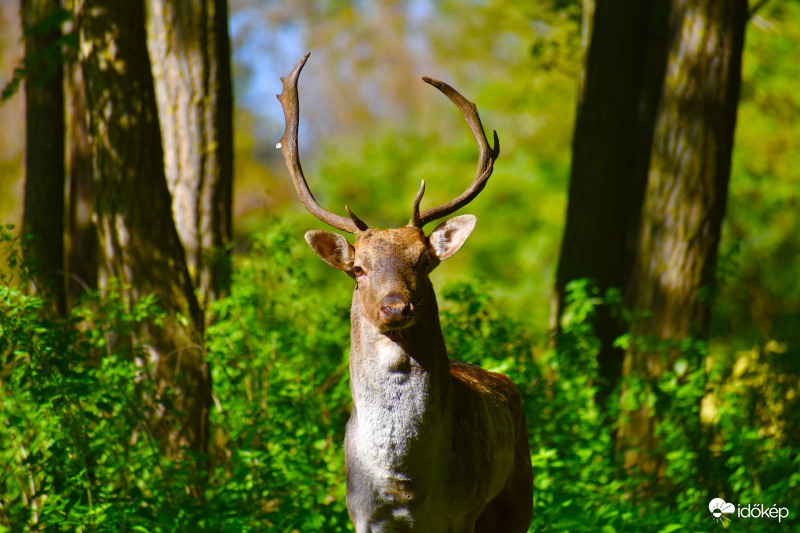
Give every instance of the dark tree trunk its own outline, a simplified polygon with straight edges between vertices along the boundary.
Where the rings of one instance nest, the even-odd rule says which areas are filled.
[[[716,260],[726,205],[741,75],[741,62],[748,9],[747,0],[673,0],[669,21],[668,63],[657,115],[633,274],[628,291],[628,306],[635,310],[646,310],[648,314],[633,325],[634,339],[666,340],[693,337],[703,339],[707,336],[715,277]],[[626,450],[626,466],[637,466],[647,473],[656,473],[661,459],[648,455],[655,445],[654,427],[656,419],[650,408],[642,406],[620,425],[621,444]],[[634,343],[625,356],[624,372],[646,378],[659,376],[672,359]]]
[[[649,148],[656,105],[664,69],[663,44],[668,9],[667,0],[587,0],[585,4],[584,31],[585,68],[582,75],[574,137],[567,217],[557,273],[552,328],[556,332],[563,309],[566,284],[575,279],[590,278],[603,292],[610,288],[624,288],[631,274],[638,221],[647,174]],[[626,328],[607,306],[599,306],[593,321],[594,329],[601,343],[598,359],[599,363],[598,403],[602,405],[620,377],[624,352],[612,345],[614,341]]]
[[[63,62],[59,41],[61,36],[58,0],[21,0],[21,10],[25,39],[25,62],[27,73],[25,88],[26,102],[26,147],[25,166],[26,170],[23,224],[23,235],[32,236],[26,242],[25,257],[32,265],[36,285],[51,292],[59,312],[65,312],[64,251],[63,241],[64,225],[64,191],[65,187],[64,142]]]
[[[90,133],[82,71],[79,65],[71,64],[66,67],[67,72],[66,87],[68,107],[67,155],[68,171],[68,208],[67,255],[67,290],[68,303],[71,307],[76,298],[88,290],[97,289],[97,233],[93,220],[93,189],[92,156],[89,140]]]
[[[86,0],[81,13],[81,51],[91,128],[94,181],[94,204],[99,232],[100,286],[105,287],[111,277],[119,278],[128,289],[127,296],[131,302],[153,293],[168,315],[162,325],[149,324],[144,339],[155,362],[155,376],[163,402],[171,407],[149,414],[152,427],[168,454],[178,457],[185,448],[204,453],[208,445],[208,412],[211,395],[209,374],[202,347],[203,316],[195,296],[182,245],[172,217],[172,200],[166,181],[153,78],[146,44],[144,0]]]
[[[586,0],[586,60],[575,133],[567,220],[557,276],[554,321],[561,317],[566,282],[578,278],[592,278],[602,290],[613,286],[623,290],[625,308],[646,313],[631,326],[633,343],[626,353],[612,347],[612,342],[627,327],[602,306],[593,321],[600,341],[598,402],[602,404],[624,374],[649,380],[660,376],[671,360],[653,348],[660,341],[707,335],[715,266],[727,194],[747,8],[746,0],[660,0],[636,1]],[[617,447],[623,453],[625,467],[656,475],[664,461],[653,451],[657,445],[655,430],[658,415],[646,406],[622,414],[616,429]],[[646,347],[642,339],[655,340]]]
[[[229,247],[232,237],[232,100],[229,41],[227,27],[227,4],[225,0],[201,0],[197,2],[186,2],[179,0],[147,0],[148,14],[148,45],[153,65],[157,99],[164,144],[166,177],[172,196],[172,207],[177,228],[187,254],[187,262],[202,306],[228,290],[230,281]]]

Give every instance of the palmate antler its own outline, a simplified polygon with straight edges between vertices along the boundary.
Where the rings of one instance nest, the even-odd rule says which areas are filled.
[[[355,234],[365,230],[369,227],[345,206],[349,218],[334,214],[321,207],[314,198],[303,174],[298,155],[298,139],[299,105],[297,87],[299,75],[310,54],[306,53],[297,63],[289,76],[281,79],[283,86],[282,93],[277,96],[283,107],[286,124],[285,133],[276,146],[282,152],[298,195],[308,211],[324,222],[342,231]],[[420,213],[419,205],[425,190],[424,180],[413,202],[413,214],[408,226],[421,228],[430,222],[449,215],[469,203],[482,191],[493,170],[493,164],[499,155],[499,141],[496,131],[493,132],[494,147],[490,147],[484,132],[476,106],[448,84],[428,77],[423,77],[423,80],[441,91],[458,107],[467,122],[479,147],[480,155],[476,176],[465,192],[449,202],[426,210]]]

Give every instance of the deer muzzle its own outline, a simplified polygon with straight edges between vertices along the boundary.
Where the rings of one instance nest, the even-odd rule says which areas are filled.
[[[413,310],[413,306],[408,299],[398,294],[394,293],[383,297],[380,303],[378,313],[378,317],[382,325],[392,328],[405,327],[411,318]]]

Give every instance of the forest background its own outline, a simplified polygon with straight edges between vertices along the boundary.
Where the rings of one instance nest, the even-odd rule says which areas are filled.
[[[488,186],[466,210],[480,221],[467,247],[432,275],[443,301],[442,319],[451,357],[510,374],[525,394],[535,472],[535,531],[771,530],[797,527],[800,510],[800,367],[800,262],[800,159],[800,1],[709,2],[743,8],[719,22],[727,55],[719,75],[736,77],[736,34],[743,38],[740,89],[720,93],[738,115],[728,177],[724,136],[735,132],[729,118],[679,106],[674,113],[647,95],[677,89],[656,67],[678,59],[692,35],[667,38],[681,9],[690,12],[702,3],[664,0],[648,2],[504,1],[333,2],[197,1],[183,13],[170,1],[148,0],[146,11],[110,1],[58,2],[1,0],[0,7],[0,81],[5,87],[0,115],[0,221],[5,221],[0,310],[0,531],[181,531],[348,531],[341,443],[350,405],[347,366],[349,280],[330,272],[302,242],[305,230],[322,226],[301,208],[275,143],[283,131],[278,81],[308,49],[312,54],[300,83],[301,145],[305,171],[321,204],[336,212],[346,204],[371,224],[384,227],[405,223],[420,179],[427,181],[426,203],[438,204],[462,192],[474,172],[476,149],[459,115],[419,77],[445,79],[478,105],[485,129],[498,131],[503,151]],[[718,217],[718,236],[702,240],[697,270],[649,252],[646,236],[648,205],[680,187],[648,188],[661,174],[699,193],[702,220]],[[704,132],[704,124],[723,125],[680,149],[715,175],[692,186],[690,169],[658,173],[656,157],[642,159],[637,142],[665,135],[661,122]],[[685,324],[657,308],[667,295],[642,303],[646,266],[686,287]],[[789,508],[790,518],[713,520],[708,504],[716,496],[730,502]],[[118,53],[150,58],[109,79],[101,46],[119,38]],[[47,94],[57,66],[64,104],[61,113],[33,100],[28,85]],[[198,73],[196,113],[184,113],[177,72]],[[36,198],[43,177],[61,184],[63,215]],[[664,227],[691,225],[679,207],[666,203]],[[26,131],[57,140],[26,154]],[[60,266],[42,269],[57,246],[39,247],[56,233]],[[136,140],[115,146],[115,123]],[[141,233],[157,245],[141,247],[127,237]],[[137,120],[109,111],[129,106]],[[108,8],[109,21],[85,15]],[[180,212],[179,199],[202,208]],[[62,277],[47,292],[43,279]]]

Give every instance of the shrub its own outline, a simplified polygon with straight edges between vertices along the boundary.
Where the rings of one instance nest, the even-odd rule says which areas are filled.
[[[208,473],[193,471],[194,459],[168,460],[148,433],[142,414],[153,408],[156,394],[148,377],[149,368],[134,335],[142,321],[159,320],[162,314],[152,297],[126,307],[119,285],[87,296],[66,318],[54,318],[42,298],[28,295],[6,276],[0,291],[0,531],[272,531],[281,532],[352,531],[345,506],[343,435],[350,407],[347,361],[350,281],[333,277],[300,245],[296,228],[280,223],[252,240],[248,254],[238,257],[231,296],[214,303],[205,342],[214,385],[212,452]],[[648,479],[620,468],[614,441],[614,421],[619,414],[619,391],[610,397],[608,406],[595,405],[598,345],[588,320],[603,297],[586,281],[572,284],[559,349],[546,348],[547,336],[508,316],[475,284],[461,282],[448,284],[440,291],[442,323],[451,357],[509,374],[524,394],[535,474],[535,513],[531,531],[711,531],[723,527],[711,521],[707,505],[714,496],[742,504],[789,505],[800,500],[797,355],[792,345],[775,342],[738,354],[734,365],[707,353],[705,343],[682,341],[660,347],[679,354],[674,365],[653,381],[632,376],[622,382],[633,402],[651,401],[658,419],[659,452],[665,457],[664,485],[673,488],[638,499],[626,497]],[[736,530],[759,531],[775,527],[773,520],[736,519]],[[25,275],[14,253],[14,276]],[[791,508],[789,523],[797,524],[797,508]]]

